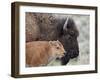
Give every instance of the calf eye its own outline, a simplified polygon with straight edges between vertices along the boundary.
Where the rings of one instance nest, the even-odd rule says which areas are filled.
[[[59,47],[56,48],[59,49]]]

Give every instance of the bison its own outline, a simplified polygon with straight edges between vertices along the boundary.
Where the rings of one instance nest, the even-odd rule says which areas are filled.
[[[27,12],[26,15],[26,42],[37,41],[43,41],[58,40],[61,42],[64,47],[64,48],[66,51],[65,56],[61,58],[61,61],[62,65],[66,65],[69,61],[69,60],[78,56],[79,54],[79,47],[78,43],[77,38],[79,34],[77,27],[73,19],[72,18],[67,16],[68,15],[63,14],[47,13],[35,13]]]

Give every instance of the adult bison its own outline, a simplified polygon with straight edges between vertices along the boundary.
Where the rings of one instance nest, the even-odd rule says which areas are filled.
[[[79,48],[77,38],[79,34],[78,30],[74,21],[72,18],[65,15],[59,14],[43,13],[28,13],[27,11],[26,16],[26,42],[37,41],[43,41],[58,40],[62,43],[66,51],[64,58],[63,56],[61,60],[62,65],[64,65],[68,63],[70,59],[77,57],[79,54]]]

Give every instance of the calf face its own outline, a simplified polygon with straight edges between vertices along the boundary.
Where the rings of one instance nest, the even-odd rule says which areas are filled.
[[[56,56],[56,58],[62,58],[64,55],[66,51],[65,51],[63,46],[60,41],[56,40],[58,41],[49,41],[49,42],[51,49],[52,52],[51,52],[53,56]]]

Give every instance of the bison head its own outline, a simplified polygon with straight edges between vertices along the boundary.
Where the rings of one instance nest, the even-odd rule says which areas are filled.
[[[77,57],[79,54],[79,48],[77,38],[79,34],[78,30],[74,21],[72,18],[67,18],[67,21],[66,19],[65,23],[63,27],[62,34],[60,35],[62,35],[60,39],[60,40],[64,47],[66,51],[65,55],[66,56],[62,57],[61,62],[62,60],[62,65],[64,65],[68,63],[70,59]]]

